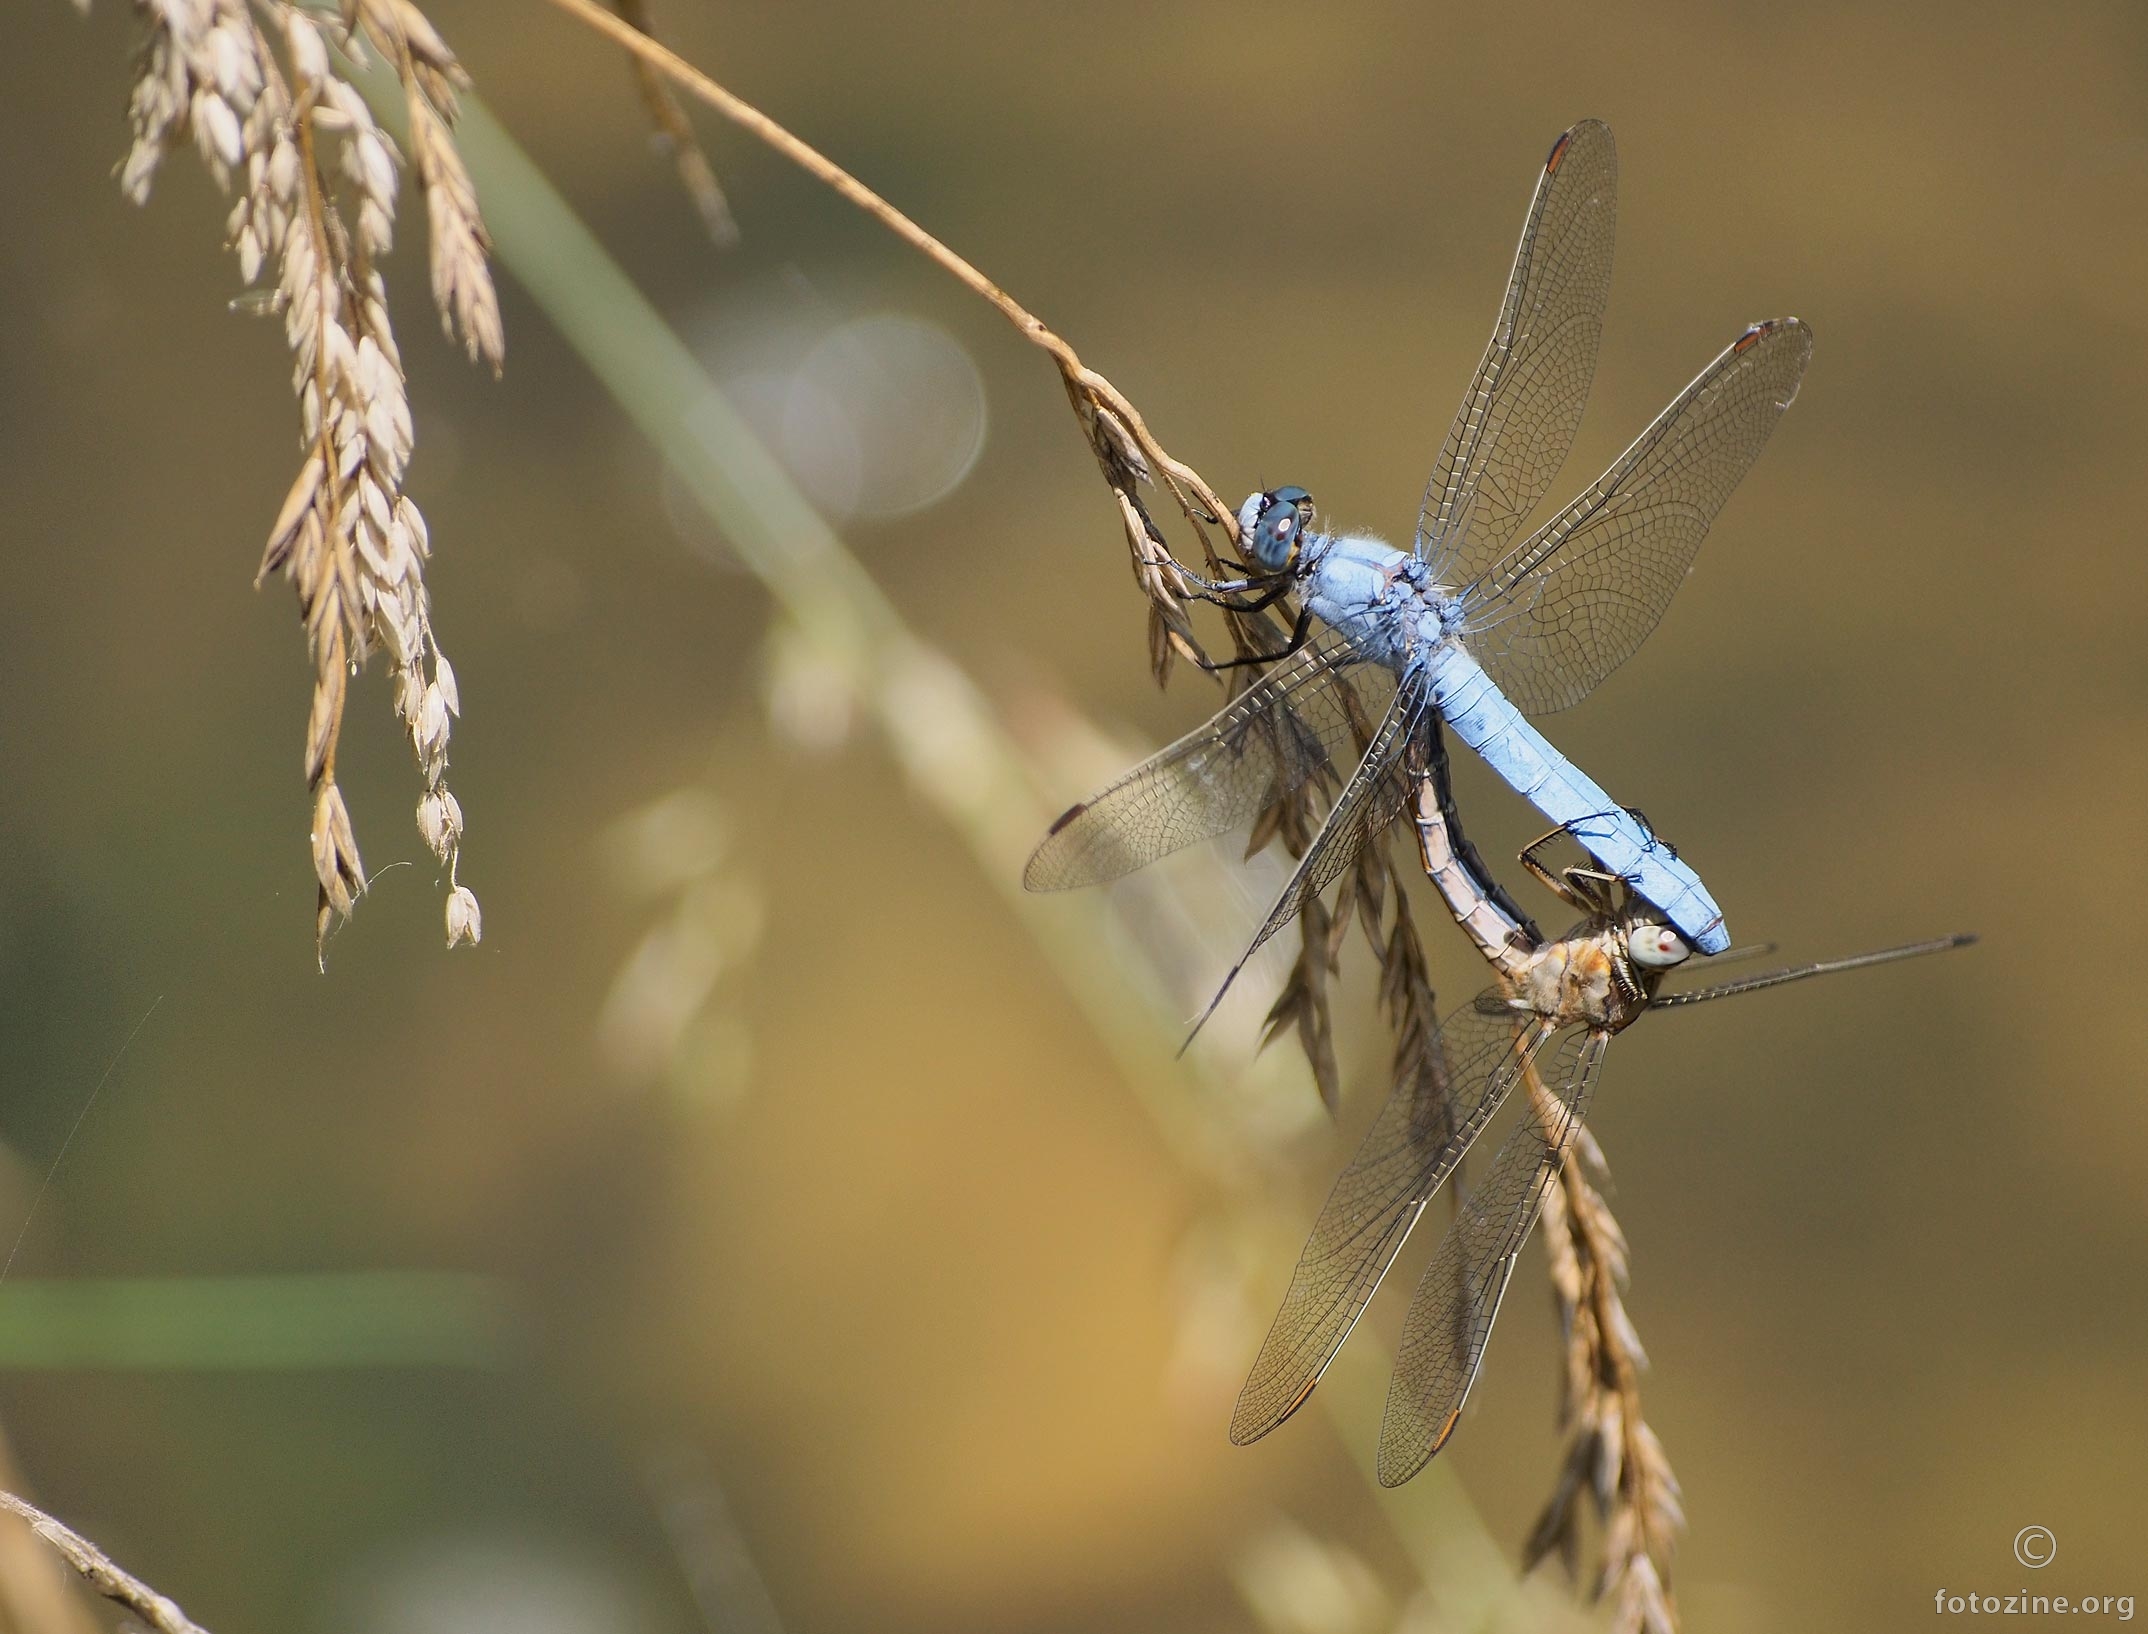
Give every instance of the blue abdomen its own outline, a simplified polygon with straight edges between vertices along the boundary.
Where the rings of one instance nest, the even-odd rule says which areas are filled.
[[[1696,873],[1539,733],[1498,689],[1473,658],[1457,646],[1443,645],[1430,656],[1430,684],[1434,701],[1453,731],[1553,823],[1567,829],[1605,868],[1622,876],[1701,953],[1721,953],[1730,945],[1722,914]]]

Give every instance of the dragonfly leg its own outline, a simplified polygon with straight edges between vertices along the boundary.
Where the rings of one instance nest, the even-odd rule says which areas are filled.
[[[1286,581],[1247,599],[1235,599],[1219,594],[1202,594],[1197,598],[1230,612],[1240,614],[1251,614],[1264,611],[1283,599],[1295,587]]]
[[[1629,882],[1622,876],[1599,868],[1575,866],[1562,869],[1561,873],[1574,896],[1590,902],[1593,911],[1608,915],[1617,912],[1616,890],[1621,887],[1630,888]]]
[[[1262,598],[1261,605],[1268,605],[1292,588],[1295,582],[1293,575],[1257,573],[1237,562],[1227,562],[1229,566],[1239,568],[1244,576],[1235,579],[1211,580],[1180,564],[1177,569],[1179,574],[1203,599],[1214,600],[1226,596],[1255,594]]]
[[[1676,847],[1658,834],[1645,813],[1638,807],[1628,806],[1621,809],[1639,825],[1651,847],[1660,849],[1676,861],[1679,855]]]
[[[1580,867],[1562,868],[1556,876],[1540,861],[1537,854],[1551,842],[1567,835],[1569,829],[1563,825],[1548,832],[1529,844],[1519,855],[1521,865],[1558,898],[1580,912],[1591,914],[1610,914],[1615,910],[1610,888],[1625,883],[1620,876],[1599,869]]]
[[[1311,613],[1309,607],[1300,611],[1290,640],[1284,648],[1273,652],[1249,654],[1235,659],[1218,661],[1201,657],[1194,660],[1202,670],[1213,673],[1246,666],[1269,664],[1292,656],[1303,648],[1309,636],[1311,624]],[[1243,611],[1254,609],[1233,609]]]

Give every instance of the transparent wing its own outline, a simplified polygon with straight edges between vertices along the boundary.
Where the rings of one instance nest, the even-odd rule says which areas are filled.
[[[1194,1026],[1197,1034],[1245,965],[1265,942],[1300,913],[1306,903],[1342,875],[1375,839],[1386,832],[1407,805],[1414,780],[1406,770],[1404,750],[1412,734],[1432,708],[1421,677],[1397,691],[1349,781],[1266,916]]]
[[[1554,144],[1537,183],[1495,328],[1432,471],[1417,530],[1416,553],[1435,566],[1435,580],[1452,586],[1471,582],[1507,548],[1520,524],[1543,500],[1572,446],[1594,373],[1611,273],[1616,211],[1617,156],[1609,127],[1593,119],[1573,126]]]
[[[1497,1108],[1550,1030],[1526,1016],[1469,1008],[1451,1014],[1436,1038],[1428,1073],[1399,1083],[1329,1196],[1298,1261],[1287,1293],[1236,1403],[1230,1432],[1233,1443],[1248,1444],[1272,1430],[1303,1403],[1363,1311],[1423,1210]]]
[[[1268,804],[1318,775],[1340,788],[1373,732],[1388,672],[1361,660],[1351,641],[1330,631],[1284,661],[1205,723],[1059,818],[1024,867],[1024,886],[1035,891],[1066,889],[1119,878],[1183,847],[1251,822]]]
[[[1545,714],[1576,703],[1637,649],[1683,581],[1714,517],[1761,452],[1777,422],[1793,400],[1812,350],[1811,330],[1794,317],[1754,325],[1710,364],[1591,487],[1464,590],[1466,642],[1503,692],[1528,714]]]
[[[1574,1027],[1528,1078],[1528,1103],[1430,1262],[1410,1305],[1383,1419],[1378,1458],[1378,1477],[1385,1486],[1397,1486],[1419,1471],[1443,1446],[1457,1423],[1515,1264],[1582,1119],[1610,1034]]]

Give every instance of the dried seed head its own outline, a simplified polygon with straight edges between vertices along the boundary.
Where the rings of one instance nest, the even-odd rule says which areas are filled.
[[[417,806],[417,826],[428,847],[442,863],[451,862],[462,836],[463,820],[459,804],[451,793],[442,787],[427,791]]]
[[[455,886],[449,893],[445,909],[446,945],[451,950],[465,941],[475,946],[482,940],[482,919],[478,900],[467,887]]]
[[[313,22],[295,7],[283,11],[284,28],[294,76],[300,82],[317,85],[331,79],[330,60],[325,40]]]
[[[314,866],[320,890],[339,916],[348,916],[356,897],[365,889],[365,878],[349,816],[340,790],[334,782],[324,782],[316,793],[311,839]]]
[[[1153,472],[1146,455],[1121,417],[1090,394],[1078,400],[1087,407],[1086,418],[1092,444],[1112,485],[1129,492],[1136,486],[1153,484]]]
[[[460,712],[456,677],[437,647],[421,570],[430,548],[423,517],[403,489],[415,436],[378,261],[392,246],[402,157],[360,93],[340,72],[325,29],[340,28],[338,44],[355,51],[359,26],[398,69],[411,110],[415,160],[434,221],[434,279],[445,319],[498,368],[499,330],[481,219],[451,131],[456,91],[468,78],[413,0],[347,0],[339,24],[289,4],[250,6],[247,0],[142,0],[149,27],[129,105],[133,142],[120,174],[124,192],[141,202],[172,143],[188,135],[219,186],[244,178],[225,225],[245,280],[273,276],[268,308],[282,311],[306,456],[270,530],[259,570],[291,577],[316,670],[303,761],[315,797],[311,849],[320,894],[319,935],[324,938],[365,889],[355,840],[334,770],[350,675],[377,649],[397,671],[392,694],[426,786],[417,811],[422,839],[447,869],[449,944],[478,938],[477,899],[455,880],[463,817],[443,782],[452,720]]]
[[[1627,1634],[1675,1634],[1678,1619],[1668,1586],[1672,1551],[1685,1522],[1678,1486],[1660,1441],[1642,1417],[1638,1380],[1645,1361],[1622,1297],[1626,1248],[1619,1228],[1581,1163],[1569,1161],[1546,1196],[1540,1229],[1551,1259],[1554,1291],[1568,1342],[1561,1415],[1569,1437],[1556,1486],[1530,1537],[1524,1557],[1529,1564],[1555,1551],[1572,1566],[1580,1550],[1578,1500],[1585,1490],[1602,1524],[1602,1555],[1595,1592],[1613,1600],[1612,1628]]]

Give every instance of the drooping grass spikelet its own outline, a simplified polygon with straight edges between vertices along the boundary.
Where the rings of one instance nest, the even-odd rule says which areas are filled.
[[[459,340],[472,362],[485,361],[498,375],[505,350],[502,320],[489,265],[491,244],[478,205],[475,190],[452,135],[458,91],[469,86],[468,74],[412,0],[345,0],[347,18],[354,12],[367,35],[395,69],[404,89],[412,162],[428,203],[431,287],[448,337]]]
[[[136,204],[146,203],[156,174],[173,142],[191,134],[206,166],[221,188],[245,155],[244,122],[264,87],[266,55],[260,32],[242,0],[136,0],[149,24],[128,106],[134,141],[118,175],[123,193]]]
[[[279,0],[135,0],[148,28],[128,111],[134,142],[119,174],[124,193],[142,203],[170,146],[189,133],[220,188],[242,181],[226,227],[247,284],[274,272],[264,305],[283,314],[305,457],[272,526],[257,577],[283,570],[295,586],[315,674],[303,759],[312,802],[311,851],[319,889],[316,948],[351,911],[366,879],[347,805],[334,772],[350,677],[379,649],[393,668],[392,698],[424,780],[417,827],[448,875],[447,945],[481,937],[478,901],[456,878],[464,819],[445,781],[450,722],[460,712],[456,678],[435,637],[422,567],[430,552],[425,520],[403,487],[414,441],[405,381],[378,262],[392,247],[402,156],[355,86],[337,69],[320,15]],[[450,334],[498,370],[502,337],[483,224],[451,131],[456,91],[468,77],[412,0],[348,0],[339,22],[341,46],[358,52],[357,27],[395,64],[408,104],[416,171],[429,203],[434,295]]]
[[[1547,1192],[1541,1223],[1566,1345],[1560,1417],[1569,1437],[1558,1480],[1525,1548],[1525,1566],[1556,1552],[1571,1574],[1580,1566],[1581,1496],[1586,1495],[1602,1526],[1602,1559],[1593,1584],[1593,1597],[1611,1599],[1613,1634],[1677,1634],[1679,1623],[1669,1577],[1676,1538],[1685,1526],[1680,1490],[1662,1445],[1643,1418],[1638,1382],[1647,1361],[1621,1296],[1627,1273],[1626,1241],[1589,1172],[1603,1173],[1602,1155],[1591,1134],[1583,1128],[1556,1184]]]
[[[1435,1079],[1445,1071],[1445,1060],[1436,1046],[1439,1023],[1428,967],[1403,886],[1404,878],[1385,843],[1369,849],[1357,866],[1359,912],[1381,965],[1379,995],[1393,1034],[1392,1074],[1395,1085],[1413,1085],[1412,1105],[1447,1105],[1446,1085],[1435,1086]],[[1393,903],[1385,937],[1379,935],[1381,896]]]

